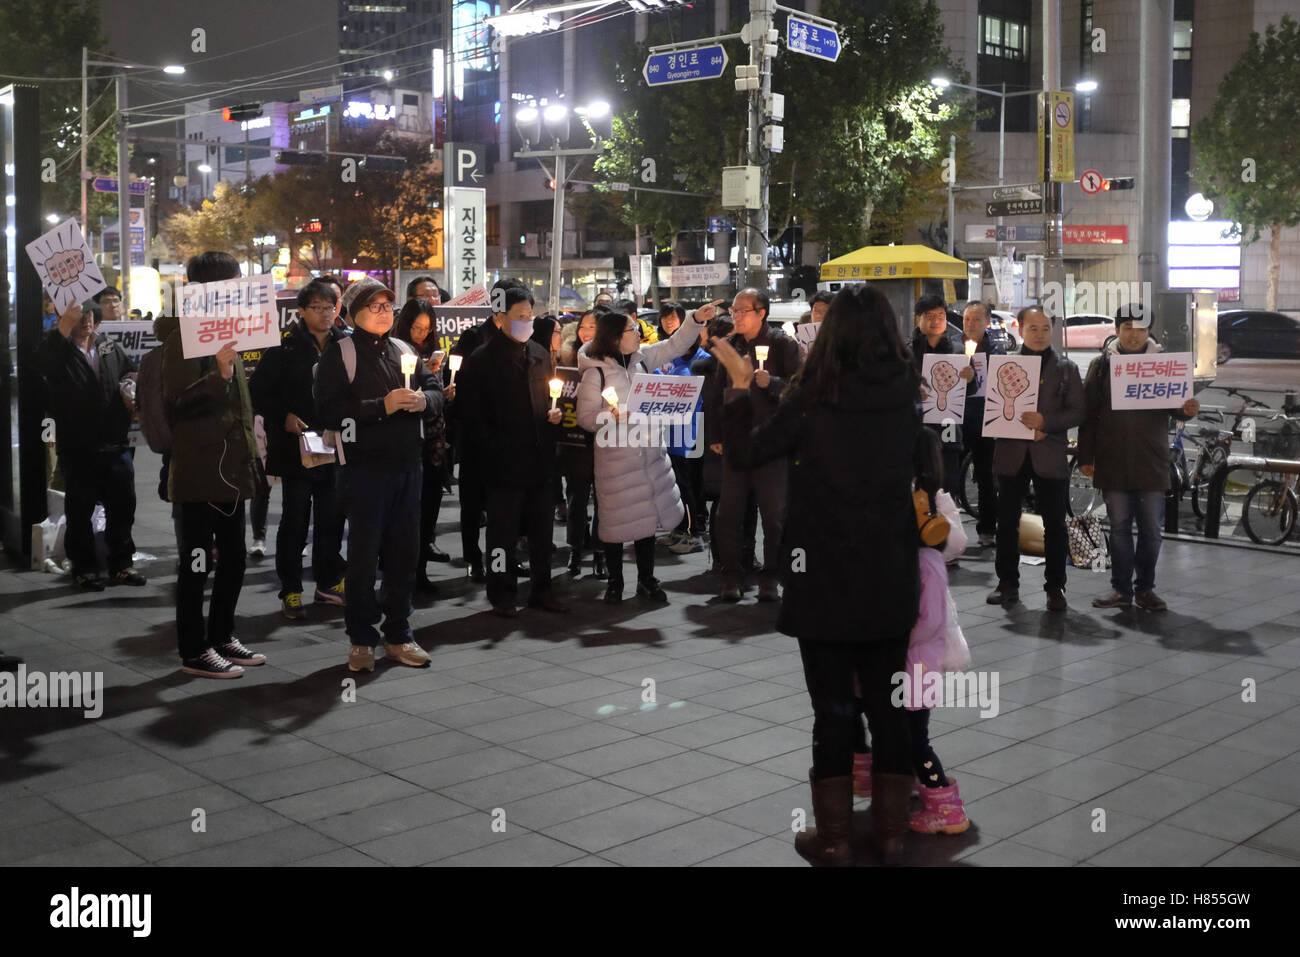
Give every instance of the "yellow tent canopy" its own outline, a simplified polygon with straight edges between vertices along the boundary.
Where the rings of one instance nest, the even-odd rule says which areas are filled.
[[[870,281],[874,280],[935,278],[946,279],[966,279],[968,274],[967,263],[922,245],[897,245],[893,246],[867,246],[827,262],[821,268],[820,281]]]

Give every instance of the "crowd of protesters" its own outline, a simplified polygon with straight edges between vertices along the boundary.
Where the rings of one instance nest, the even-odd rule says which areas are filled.
[[[571,610],[555,586],[555,522],[563,524],[569,580],[580,578],[588,555],[609,604],[624,601],[624,546],[635,554],[637,599],[656,604],[670,600],[655,572],[657,546],[681,556],[708,550],[721,601],[740,602],[750,575],[760,602],[778,603],[775,626],[798,641],[814,715],[811,782],[815,822],[795,843],[817,864],[851,863],[852,796],[872,795],[876,850],[896,862],[906,830],[955,833],[967,827],[960,796],[928,741],[928,709],[892,705],[893,676],[917,662],[940,669],[951,610],[945,569],[967,545],[952,499],[964,451],[971,453],[979,492],[977,545],[995,549],[997,582],[990,605],[1018,600],[1020,515],[1031,484],[1044,525],[1046,606],[1066,610],[1067,432],[1081,426],[1078,460],[1104,494],[1112,520],[1113,590],[1092,604],[1163,609],[1153,589],[1164,488],[1166,412],[1114,411],[1105,382],[1112,357],[1155,350],[1138,303],[1116,315],[1117,337],[1082,378],[1076,364],[1051,349],[1053,320],[1036,307],[1020,311],[1021,354],[1041,357],[1037,408],[1019,416],[1032,440],[981,436],[983,392],[970,365],[963,368],[967,424],[957,433],[921,424],[921,368],[925,355],[998,354],[984,302],[967,304],[958,336],[940,296],[917,299],[910,348],[886,295],[865,284],[812,299],[813,337],[771,323],[768,294],[753,288],[694,310],[663,302],[657,327],[638,315],[636,303],[607,296],[572,317],[538,316],[528,286],[504,279],[491,289],[491,317],[463,332],[448,356],[439,346],[438,307],[447,297],[428,276],[410,282],[405,301],[373,277],[345,284],[325,275],[298,290],[298,315],[248,378],[231,342],[210,357],[186,357],[177,317],[158,318],[160,392],[170,433],[161,492],[172,505],[177,542],[176,635],[182,669],[198,677],[234,678],[267,661],[235,634],[250,518],[256,554],[263,550],[271,478],[282,490],[274,559],[283,617],[305,620],[304,554],[309,541],[313,605],[343,608],[351,672],[373,672],[380,641],[388,658],[417,669],[431,662],[409,626],[415,592],[438,597],[427,565],[452,561],[435,540],[444,496],[457,486],[462,561],[498,616],[519,615],[519,577],[528,579],[527,607],[556,615]],[[133,566],[134,468],[127,432],[136,409],[137,366],[97,325],[120,314],[120,298],[106,289],[92,307],[73,306],[51,324],[38,355],[66,491],[67,548],[77,588],[147,584]],[[703,378],[686,438],[633,441],[629,398],[637,374]],[[550,384],[560,367],[576,370],[576,419],[588,442],[559,444],[562,415]],[[189,282],[215,282],[240,276],[233,256],[210,251],[187,263]],[[90,515],[101,502],[106,516],[107,578],[100,577]],[[925,811],[908,814],[912,791],[921,793]],[[1176,415],[1184,420],[1199,411],[1191,399]],[[208,570],[216,572],[204,616]]]

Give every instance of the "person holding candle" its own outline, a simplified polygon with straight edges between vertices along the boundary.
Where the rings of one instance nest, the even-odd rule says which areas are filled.
[[[467,423],[468,413],[463,397],[458,401],[450,397],[448,424],[456,460],[459,464],[458,489],[462,554],[471,581],[482,584],[486,581],[482,550],[479,545],[479,530],[483,527],[486,495],[478,462],[475,457],[476,443],[471,440]],[[465,361],[478,348],[500,334],[505,313],[494,311],[504,304],[504,291],[509,288],[527,289],[518,279],[501,279],[492,288],[493,316],[463,332],[448,356],[446,384],[453,384]]]
[[[743,580],[742,547],[746,512],[751,495],[757,500],[763,531],[764,560],[759,576],[758,601],[776,601],[780,598],[777,561],[785,513],[789,463],[784,459],[773,460],[752,471],[733,468],[724,454],[720,500],[713,529],[719,565],[723,577],[721,598],[731,602],[741,601]],[[735,352],[750,362],[755,371],[749,386],[753,394],[756,423],[764,422],[775,412],[783,389],[802,364],[802,357],[796,340],[768,324],[769,302],[766,292],[749,287],[735,296],[730,313],[736,332],[727,340]],[[705,418],[721,416],[720,397],[734,379],[723,364],[715,374],[719,380],[713,393],[716,403],[712,409],[706,407]],[[758,348],[768,348],[762,369],[758,368]],[[719,443],[714,451],[725,452]]]
[[[147,582],[132,566],[134,547],[132,533],[135,511],[134,450],[130,447],[128,432],[135,409],[134,391],[137,366],[115,341],[97,333],[96,311],[73,302],[42,339],[35,356],[43,387],[43,404],[54,420],[56,450],[65,481],[66,546],[75,584],[83,590],[101,591],[105,586],[97,567],[92,519],[97,502],[104,502],[109,583],[142,586]],[[116,317],[121,305],[115,289],[105,289],[96,298],[97,308]]]
[[[657,541],[676,554],[690,554],[703,552],[708,519],[703,490],[703,456],[688,457],[694,444],[670,446],[668,450],[670,460],[686,514],[672,533]],[[656,371],[665,375],[691,376],[692,363],[709,357],[702,345],[708,334],[707,326],[700,331],[700,347],[667,363]],[[686,311],[678,302],[663,302],[660,307],[660,339],[668,339],[685,319]],[[696,402],[694,435],[702,430],[702,415],[703,395]]]
[[[440,413],[425,420],[423,474],[420,515],[420,558],[417,571],[417,589],[426,594],[436,595],[437,590],[427,573],[427,562],[450,562],[450,556],[436,547],[436,531],[445,487],[448,481],[449,456],[446,417]],[[411,345],[415,354],[411,358],[418,358],[433,375],[442,377],[442,355],[438,348],[438,338],[434,331],[436,327],[435,301],[423,298],[414,298],[407,301],[395,321],[393,335]],[[443,402],[451,402],[455,393],[454,383],[449,382],[443,386]]]
[[[962,434],[965,449],[973,455],[973,469],[978,489],[979,503],[977,522],[978,545],[983,549],[996,545],[997,516],[997,484],[992,473],[992,463],[995,440],[981,435],[985,402],[985,390],[981,390],[978,377],[973,374],[968,381]],[[988,304],[978,300],[970,300],[963,313],[966,355],[971,356],[982,355],[986,374],[990,356],[1005,354],[1005,350],[988,335],[990,314]]]
[[[494,612],[503,617],[517,616],[514,554],[521,528],[526,534],[530,555],[531,589],[528,606],[556,613],[568,612],[568,608],[554,597],[551,580],[553,481],[561,410],[551,407],[548,382],[553,376],[550,353],[534,340],[533,298],[527,287],[516,282],[494,288],[494,307],[500,331],[472,352],[460,370],[458,403],[471,453],[485,489],[487,517],[487,593]]]
[[[299,319],[287,327],[280,345],[265,351],[248,384],[254,408],[267,425],[267,473],[281,478],[282,510],[274,548],[283,617],[292,620],[303,620],[303,549],[312,531],[312,574],[317,604],[345,605],[337,494],[338,466],[332,463],[309,468],[303,466],[300,442],[304,431],[322,432],[313,394],[314,373],[324,350],[347,334],[333,324],[338,304],[333,285],[314,279],[300,290],[297,297]]]
[[[566,483],[566,542],[570,550],[568,571],[573,578],[580,578],[583,553],[591,544],[598,510],[594,511],[590,524],[587,515],[594,479],[594,435],[589,434],[587,444],[583,446],[564,444],[558,446],[559,470]],[[579,350],[593,339],[596,331],[596,319],[594,310],[587,310],[580,315],[577,321],[566,325],[563,330],[559,366],[577,369]],[[593,549],[593,576],[599,579],[605,577],[604,552],[599,546]]]
[[[369,276],[350,285],[344,294],[344,303],[355,325],[354,335],[329,344],[319,362],[314,388],[317,411],[323,427],[341,432],[342,471],[349,528],[345,624],[350,640],[349,667],[352,672],[373,671],[381,631],[375,627],[383,616],[382,633],[388,656],[411,668],[428,666],[430,658],[415,642],[409,623],[411,600],[420,554],[418,515],[423,481],[424,421],[443,411],[441,380],[418,361],[410,373],[411,388],[404,387],[401,357],[412,352],[412,347],[392,337],[394,293]],[[375,597],[376,566],[382,568],[384,583]]]
[[[599,521],[596,534],[605,551],[609,578],[605,600],[615,604],[623,599],[622,544],[633,541],[638,572],[637,596],[664,603],[668,597],[654,575],[656,529],[672,529],[681,521],[684,511],[666,449],[647,440],[632,444],[626,440],[645,431],[610,427],[628,422],[627,402],[635,373],[646,373],[694,350],[702,329],[715,313],[717,302],[700,308],[666,341],[642,347],[640,326],[635,317],[613,309],[596,309],[596,337],[579,352],[578,422],[582,428],[597,435],[594,459]]]

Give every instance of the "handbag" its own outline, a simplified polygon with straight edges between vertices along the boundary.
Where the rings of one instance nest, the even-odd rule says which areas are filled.
[[[971,662],[970,651],[959,623],[959,614],[950,590],[946,595],[947,603],[947,616],[945,636],[945,647],[942,668],[943,672],[961,672],[966,670]]]
[[[1102,531],[1100,521],[1095,515],[1074,516],[1067,519],[1068,546],[1071,563],[1080,568],[1105,569],[1109,564],[1106,538]]]

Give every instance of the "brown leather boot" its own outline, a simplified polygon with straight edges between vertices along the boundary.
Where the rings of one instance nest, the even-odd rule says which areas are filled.
[[[810,769],[813,811],[817,826],[809,827],[795,836],[795,847],[797,852],[815,866],[853,866],[852,829],[853,797],[851,775],[813,781]],[[906,813],[903,827],[907,829]]]
[[[872,809],[874,846],[883,866],[900,866],[903,862],[904,839],[909,830],[909,801],[914,782],[913,775],[880,773],[873,768],[872,777]]]

